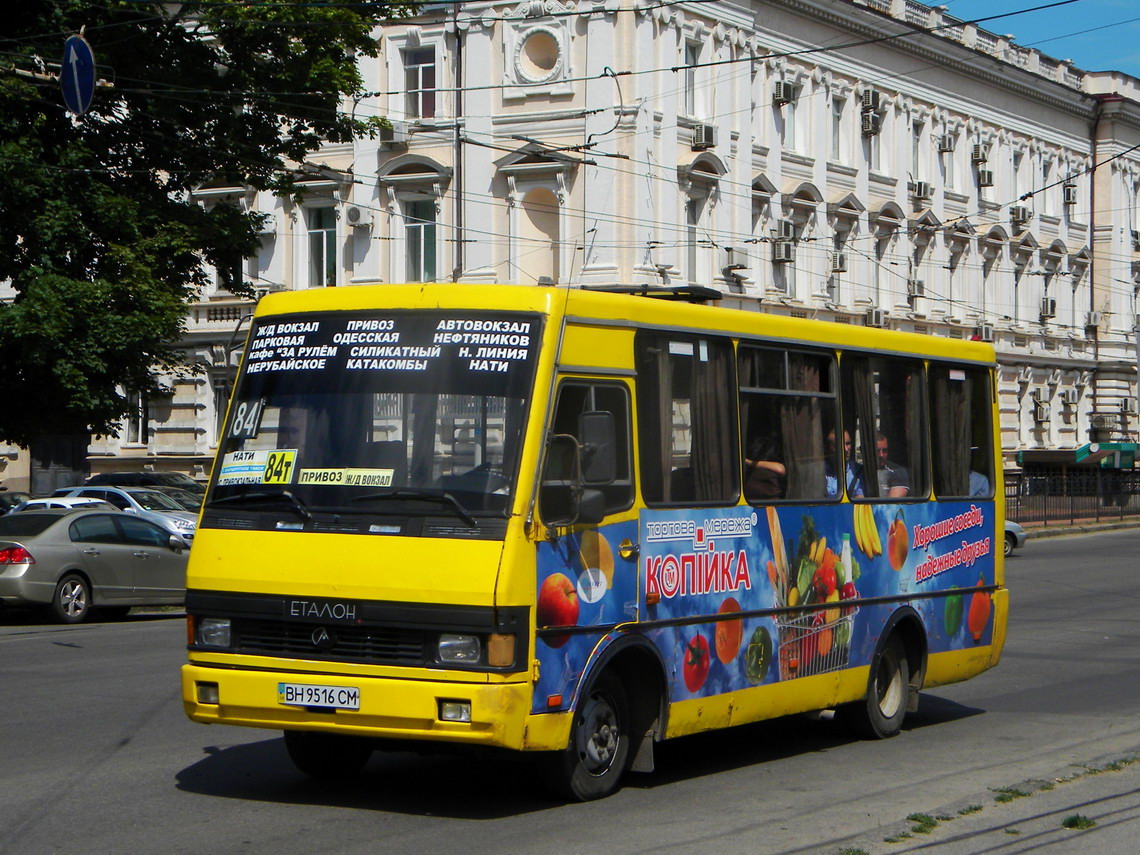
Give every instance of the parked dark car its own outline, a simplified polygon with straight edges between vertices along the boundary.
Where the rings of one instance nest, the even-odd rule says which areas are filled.
[[[150,521],[115,510],[105,511],[47,509],[8,514],[0,519],[0,603],[44,606],[62,623],[77,623],[86,619],[94,607],[125,614],[131,606],[181,604],[185,596],[186,563],[190,549],[186,541]]]
[[[30,494],[20,491],[10,491],[5,488],[0,488],[0,516],[9,512],[15,507],[31,498]]]
[[[204,494],[206,487],[183,473],[146,471],[126,471],[124,472],[105,472],[94,475],[85,482],[87,486],[144,487],[173,487]]]

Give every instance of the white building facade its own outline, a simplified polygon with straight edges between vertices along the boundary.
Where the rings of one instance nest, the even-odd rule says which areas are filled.
[[[272,213],[257,257],[248,259],[242,274],[263,291],[413,281],[553,283],[573,286],[634,283],[707,285],[725,293],[723,304],[852,324],[873,324],[944,337],[993,341],[999,353],[1002,446],[1013,469],[1020,453],[1072,451],[1090,442],[1134,440],[1140,240],[1140,82],[1123,74],[1085,72],[911,0],[791,0],[671,3],[642,0],[523,2],[426,5],[419,17],[378,30],[381,56],[361,63],[369,95],[349,107],[359,116],[386,115],[393,126],[382,138],[329,147],[300,168],[308,188],[302,205],[237,188],[207,187],[198,194],[202,204],[231,203]],[[135,430],[91,443],[91,470],[145,466],[207,477],[251,303],[216,289],[192,308],[186,347],[205,370],[198,376],[174,380],[171,399],[147,402]]]

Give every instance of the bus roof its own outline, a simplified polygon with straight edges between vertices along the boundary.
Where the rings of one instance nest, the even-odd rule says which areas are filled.
[[[255,315],[259,318],[277,314],[374,309],[472,309],[534,312],[586,325],[647,327],[689,333],[704,332],[790,343],[812,344],[858,350],[912,354],[933,358],[989,364],[995,363],[994,347],[986,343],[774,314],[750,309],[747,299],[728,294],[720,304],[692,303],[677,299],[657,299],[652,289],[645,295],[566,286],[439,284],[374,285],[310,289],[269,294],[259,302]]]

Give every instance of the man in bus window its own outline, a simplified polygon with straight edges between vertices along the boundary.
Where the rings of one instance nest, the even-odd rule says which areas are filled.
[[[905,467],[889,459],[889,446],[888,439],[883,433],[879,432],[876,438],[876,446],[878,467],[879,497],[906,497],[909,492],[909,473]]]
[[[761,436],[753,439],[744,460],[745,470],[745,496],[749,502],[762,502],[767,499],[784,497],[786,487],[786,469],[781,459],[779,438],[772,436]]]
[[[850,433],[845,429],[843,433],[845,469],[845,480],[847,492],[850,497],[863,497],[865,492],[864,487],[863,466],[854,460],[854,448]],[[838,479],[834,471],[836,446],[836,433],[833,428],[827,435],[827,457],[825,461],[825,476],[826,492],[828,497],[834,497],[838,495]]]

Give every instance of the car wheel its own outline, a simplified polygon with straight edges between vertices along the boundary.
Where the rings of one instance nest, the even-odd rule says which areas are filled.
[[[573,800],[586,801],[608,796],[617,789],[629,757],[630,721],[628,701],[623,687],[611,673],[605,671],[592,686],[575,711],[568,749],[547,759],[544,771],[547,784],[556,795]]]
[[[51,606],[52,613],[56,619],[64,623],[73,624],[83,622],[89,615],[91,607],[91,597],[90,588],[86,580],[77,574],[68,574],[63,577],[57,585]]]
[[[1004,540],[1004,556],[1008,557],[1012,554],[1016,545],[1015,539],[1012,534],[1006,533]]]
[[[333,780],[351,777],[359,772],[369,760],[373,751],[373,744],[365,738],[305,731],[284,731],[285,745],[290,758],[298,769],[313,778],[324,780]]]
[[[847,705],[842,709],[843,717],[856,733],[863,738],[873,739],[890,738],[900,731],[906,711],[909,689],[909,665],[904,647],[897,636],[893,636],[886,644],[872,663],[871,672],[866,698],[862,701]]]

